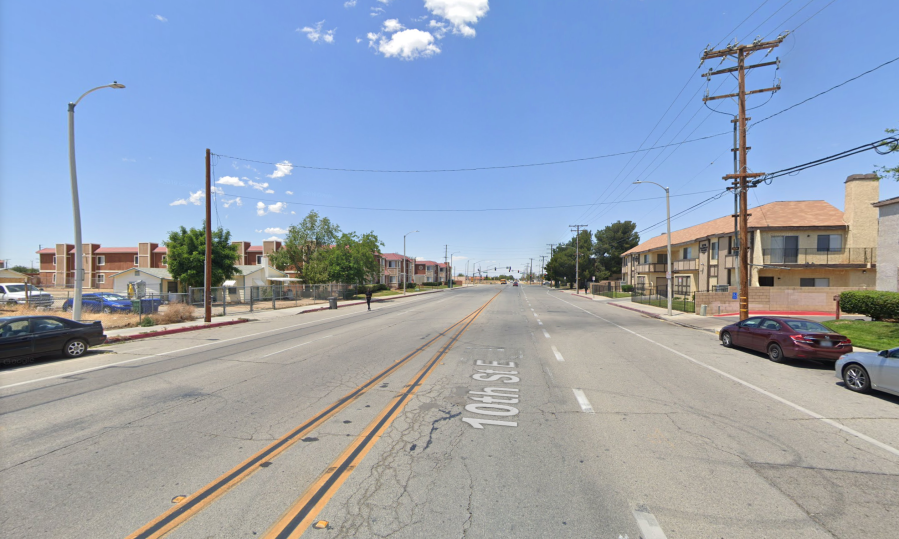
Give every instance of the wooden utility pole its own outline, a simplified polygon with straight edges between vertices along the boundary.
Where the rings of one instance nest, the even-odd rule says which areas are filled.
[[[701,75],[708,80],[715,75],[722,74],[737,73],[738,85],[738,93],[715,96],[705,95],[703,102],[728,98],[737,98],[738,106],[738,115],[736,119],[739,135],[739,168],[735,173],[724,176],[724,180],[733,180],[733,189],[739,193],[739,304],[740,321],[749,317],[749,255],[747,197],[748,179],[764,176],[764,172],[752,173],[748,172],[747,157],[748,152],[746,127],[747,121],[751,119],[746,116],[746,96],[768,92],[777,92],[781,85],[747,92],[745,88],[745,71],[749,69],[777,65],[779,60],[746,66],[745,59],[755,52],[765,50],[772,51],[782,43],[787,34],[783,34],[774,40],[764,42],[759,39],[750,44],[744,45],[734,44],[719,50],[705,50],[702,56],[702,62],[714,58],[735,59],[738,66],[714,71],[710,69]]]
[[[579,266],[579,232],[581,227],[585,228],[589,225],[569,225],[569,227],[574,227],[576,234],[576,263],[575,282],[575,286],[576,294],[579,294],[579,290],[578,286],[579,282],[578,276]]]
[[[204,321],[207,323],[211,322],[211,291],[212,269],[212,238],[211,215],[211,153],[210,149],[206,149],[206,173],[205,184],[206,204],[205,233],[206,237],[205,258],[204,297]]]
[[[445,245],[445,259],[444,266],[446,282],[445,283],[448,287],[449,285],[449,267],[447,263],[448,255],[447,257],[448,249],[448,245]],[[439,270],[438,273],[439,275]]]

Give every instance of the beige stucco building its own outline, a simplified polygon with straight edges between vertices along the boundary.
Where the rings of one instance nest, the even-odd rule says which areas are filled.
[[[876,174],[851,175],[845,182],[845,212],[824,201],[790,201],[769,203],[749,210],[750,286],[811,287],[875,287],[878,237],[878,210],[871,205],[878,201],[879,185]],[[721,289],[728,285],[736,286],[738,258],[733,252],[734,218],[726,216],[672,233],[672,282],[675,295],[685,295],[693,292]],[[665,288],[667,284],[667,236],[663,234],[645,241],[622,255],[623,283]]]

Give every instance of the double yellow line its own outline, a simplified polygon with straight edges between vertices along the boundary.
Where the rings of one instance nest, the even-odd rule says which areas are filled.
[[[361,461],[381,433],[389,426],[421,384],[466,329],[495,298],[498,293],[474,312],[460,320],[378,374],[271,444],[258,452],[128,536],[127,539],[149,539],[162,537],[204,509],[230,489],[259,469],[260,465],[271,460],[346,407],[384,379],[412,360],[438,340],[458,326],[465,324],[437,353],[376,418],[337,460],[340,464],[331,466],[275,525],[266,537],[299,537],[314,517],[333,495],[356,465],[343,464],[342,460],[349,458],[355,462]],[[303,515],[296,523],[294,513]],[[307,509],[308,501],[315,501]]]

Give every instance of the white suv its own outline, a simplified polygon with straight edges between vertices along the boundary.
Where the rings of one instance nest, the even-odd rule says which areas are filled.
[[[34,306],[45,307],[50,307],[53,302],[53,296],[31,285],[6,283],[0,284],[0,303],[5,303],[9,305],[24,305],[27,303]],[[26,300],[26,285],[28,294]]]

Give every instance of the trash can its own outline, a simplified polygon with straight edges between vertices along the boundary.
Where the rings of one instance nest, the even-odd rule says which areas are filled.
[[[337,309],[337,297],[328,297],[329,305],[329,309]]]
[[[701,305],[700,308],[700,316],[707,316],[707,305]]]

